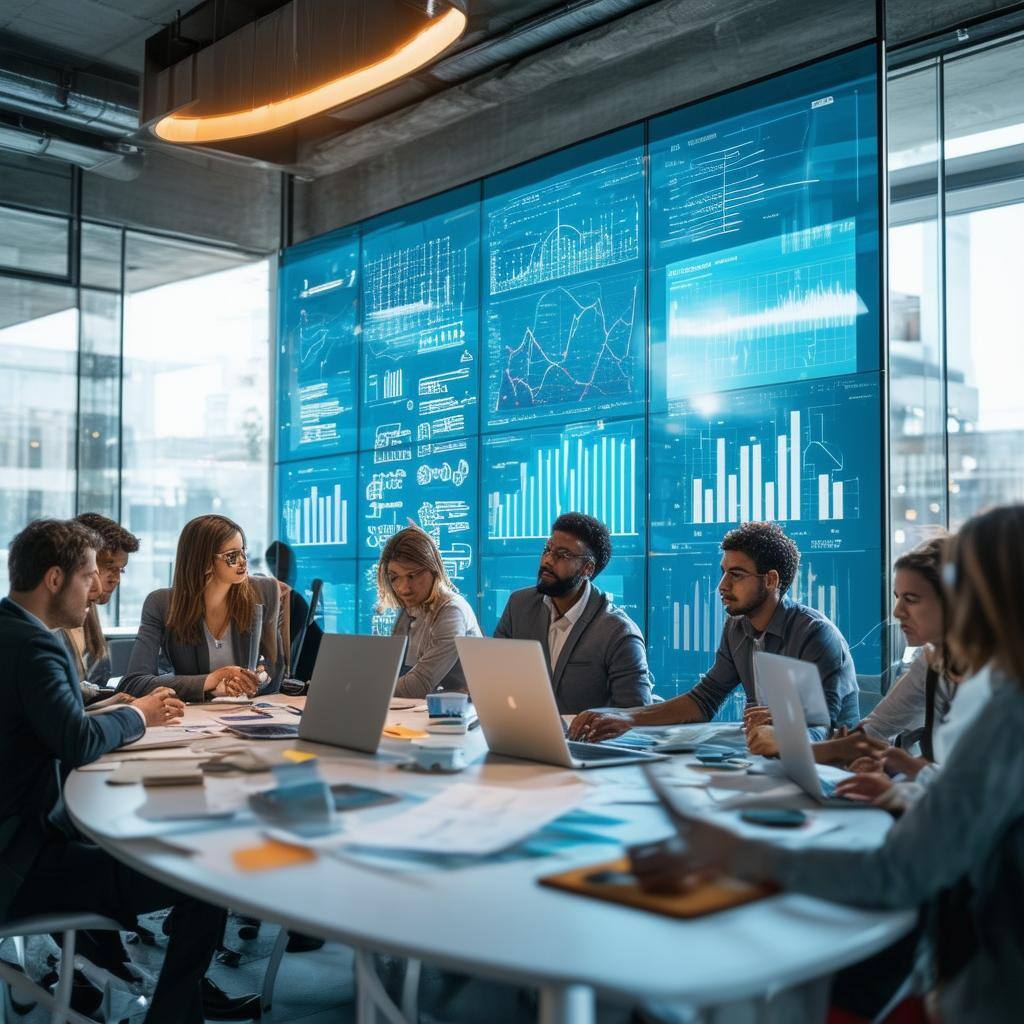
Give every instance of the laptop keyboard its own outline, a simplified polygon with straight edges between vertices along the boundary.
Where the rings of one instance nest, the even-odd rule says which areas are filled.
[[[578,760],[594,761],[616,759],[632,756],[632,751],[619,747],[614,747],[597,744],[569,741],[568,746],[571,756]]]

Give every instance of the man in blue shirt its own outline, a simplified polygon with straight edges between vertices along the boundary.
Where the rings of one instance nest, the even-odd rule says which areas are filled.
[[[736,686],[743,685],[748,701],[754,701],[753,654],[757,649],[813,662],[818,666],[832,726],[854,727],[860,719],[857,681],[849,648],[841,633],[823,614],[786,596],[799,564],[799,550],[775,522],[749,522],[726,534],[722,542],[720,596],[728,613],[714,664],[691,691],[668,701],[642,708],[601,713],[588,711],[577,716],[570,727],[570,738],[597,741],[612,738],[635,726],[653,726],[709,721]]]

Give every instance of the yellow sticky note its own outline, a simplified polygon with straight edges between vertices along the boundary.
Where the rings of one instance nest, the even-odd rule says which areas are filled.
[[[233,851],[232,858],[236,866],[243,871],[260,871],[290,866],[315,860],[316,856],[315,852],[307,848],[272,840],[262,844]]]
[[[384,736],[391,738],[406,740],[418,739],[428,737],[428,732],[398,724],[386,726],[383,731]]]
[[[311,753],[292,749],[282,751],[282,757],[287,760],[294,763],[301,763],[307,761],[316,759],[316,755]]]

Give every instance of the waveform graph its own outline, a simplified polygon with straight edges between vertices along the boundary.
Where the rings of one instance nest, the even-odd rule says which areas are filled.
[[[354,633],[357,625],[357,563],[350,559],[312,558],[300,554],[295,559],[295,587],[306,599],[307,603],[311,600],[313,579],[320,579],[323,584],[316,621],[326,633]],[[292,622],[292,634],[294,638],[302,624]]]
[[[316,457],[355,450],[358,352],[359,252],[358,238],[353,235],[308,247],[300,247],[282,258],[279,282],[278,390],[279,394],[279,459]]]
[[[644,535],[644,432],[642,420],[603,421],[532,430],[529,434],[515,433],[487,436],[483,443],[483,501],[487,516],[484,542],[488,551],[531,552],[540,549],[550,533],[552,523],[561,513],[574,511],[594,516],[609,528],[616,551],[633,554],[642,551]]]
[[[350,455],[280,465],[278,472],[279,536],[299,554],[325,558],[354,557],[356,545],[356,456]]]
[[[850,220],[749,243],[724,252],[671,264],[666,270],[666,306],[665,387],[668,406],[688,395],[850,373],[857,370],[858,320],[869,312],[858,292],[855,221]]]
[[[509,425],[578,416],[581,409],[591,409],[603,415],[631,415],[643,410],[645,358],[643,274],[638,272],[566,284],[490,303],[486,306],[486,350],[487,407],[485,425],[488,430],[502,429]]]
[[[486,236],[485,264],[489,296],[493,297],[526,288],[542,287],[580,275],[642,262],[645,227],[645,186],[642,132],[634,127],[532,162],[485,180],[484,213]]]
[[[478,460],[475,440],[463,437],[367,452],[360,454],[359,554],[363,558],[377,558],[390,538],[413,522],[428,533],[436,543],[449,576],[461,590],[466,587],[475,592],[476,578]]]
[[[882,503],[877,468],[881,450],[881,406],[877,375],[864,374],[704,396],[680,404],[673,415],[651,417],[651,549],[666,553],[717,540],[730,528],[749,520],[778,521],[793,538],[822,550],[880,547],[880,522],[876,511]]]
[[[536,587],[540,558],[540,545],[535,553],[510,555],[485,555],[481,557],[480,580],[480,626],[485,635],[493,634],[510,595],[517,590]],[[642,631],[645,627],[645,613],[643,588],[644,562],[643,557],[614,554],[604,570],[594,581],[594,585],[604,593],[612,603],[623,609]]]
[[[414,438],[437,434],[473,433],[477,427],[479,314],[479,187],[468,186],[379,217],[365,225],[362,249],[362,405],[360,448],[374,447],[379,425],[395,421]]]

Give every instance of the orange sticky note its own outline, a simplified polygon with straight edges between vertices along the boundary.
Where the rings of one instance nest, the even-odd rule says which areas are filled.
[[[398,724],[386,726],[383,730],[383,735],[390,738],[406,740],[424,738],[428,736],[427,732]]]
[[[290,866],[315,860],[316,856],[314,851],[304,847],[272,840],[262,844],[233,851],[232,858],[237,867],[243,871],[260,871]]]
[[[287,760],[294,763],[301,763],[307,761],[316,759],[317,755],[307,752],[290,749],[282,752],[282,757]]]

